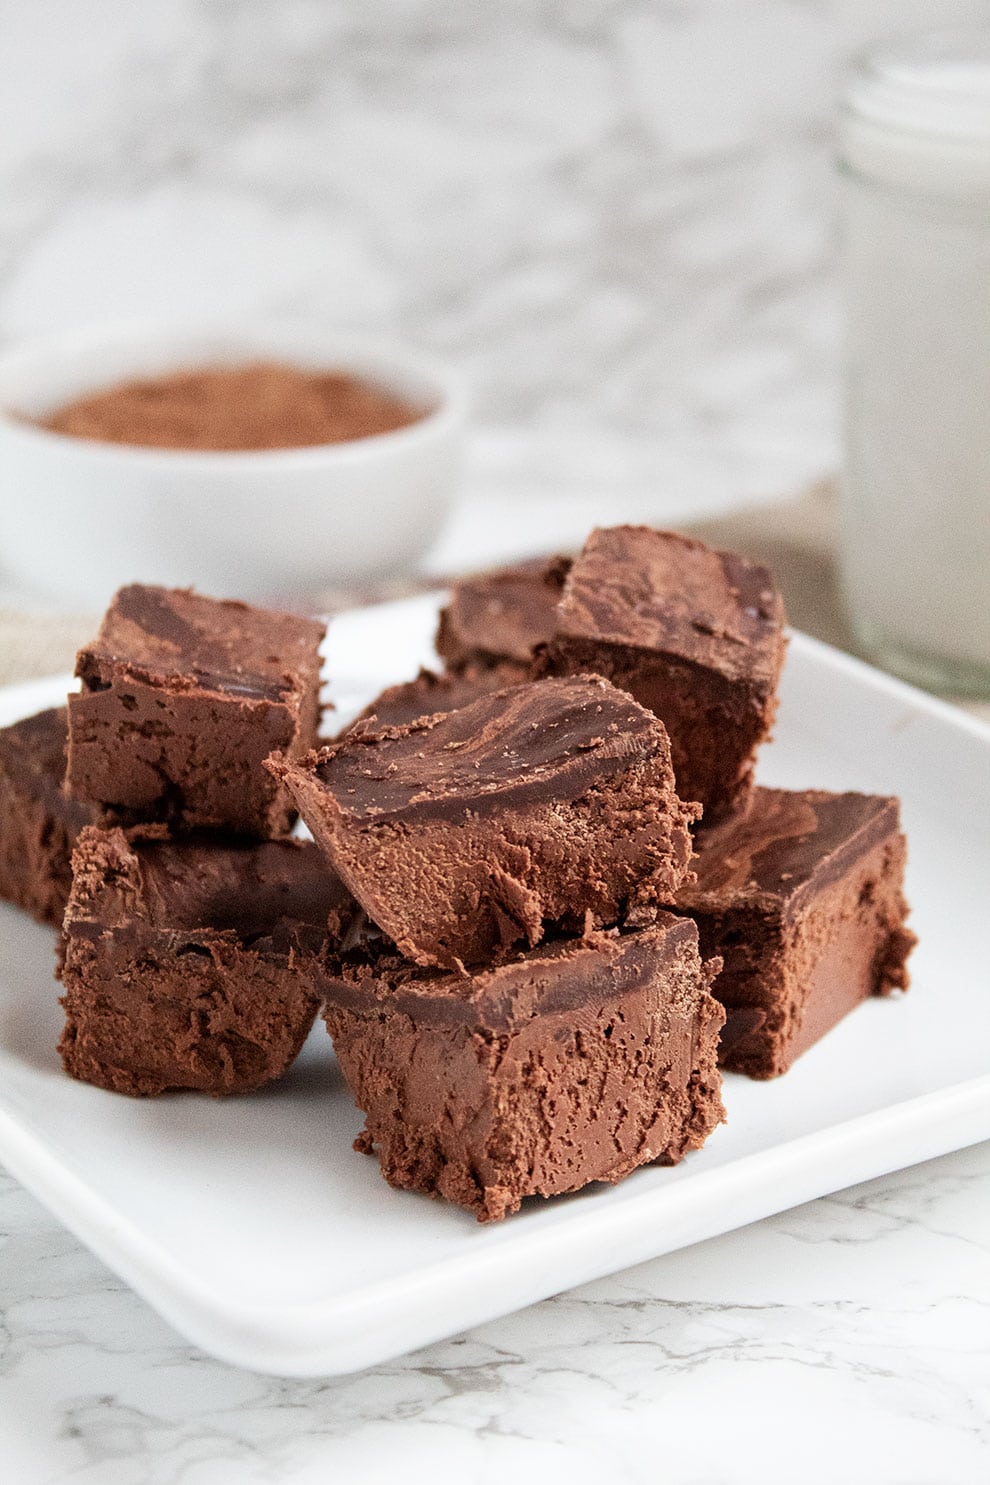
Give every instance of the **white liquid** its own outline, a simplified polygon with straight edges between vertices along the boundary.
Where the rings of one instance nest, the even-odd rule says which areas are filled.
[[[878,658],[919,678],[975,689],[990,684],[990,56],[985,63],[968,59],[953,76],[964,86],[964,106],[954,112],[946,101],[947,63],[932,64],[938,106],[926,115],[909,89],[917,83],[917,69],[890,69],[876,106],[846,120],[845,151],[849,167],[845,260],[848,318],[847,460],[843,504],[843,576],[852,619],[866,647]],[[906,130],[896,108],[915,107],[914,130]],[[973,107],[974,90],[985,88],[985,111]],[[966,127],[960,138],[949,127],[954,120]],[[987,138],[973,133],[982,120]]]

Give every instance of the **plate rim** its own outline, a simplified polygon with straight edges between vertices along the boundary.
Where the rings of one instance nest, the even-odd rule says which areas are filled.
[[[501,1246],[440,1259],[346,1294],[313,1301],[235,1302],[211,1292],[208,1285],[93,1189],[10,1111],[0,1108],[0,1150],[6,1168],[72,1233],[184,1337],[229,1364],[268,1375],[296,1376],[343,1375],[384,1362],[580,1285],[720,1235],[856,1184],[990,1138],[990,1077],[989,1073],[897,1102],[698,1173],[676,1186],[643,1190],[619,1205],[590,1207],[582,1224],[522,1231]],[[589,1236],[612,1240],[559,1284],[530,1283],[527,1296],[506,1308],[496,1296],[501,1278],[512,1272],[519,1245],[550,1250],[558,1261],[562,1247],[589,1244]],[[465,1288],[481,1270],[488,1280],[455,1328],[438,1319],[433,1329],[416,1322],[452,1277]],[[391,1311],[405,1299],[404,1325],[419,1335],[411,1344],[369,1341],[368,1312]],[[743,1217],[725,1228],[712,1210],[725,1201],[725,1186],[749,1182],[758,1174]],[[657,1207],[673,1237],[658,1244],[646,1219]],[[827,1171],[841,1159],[844,1174],[837,1185]],[[688,1230],[677,1233],[674,1217]]]
[[[589,1207],[583,1221],[524,1229],[501,1244],[437,1259],[353,1291],[308,1301],[249,1301],[211,1292],[209,1284],[95,1190],[13,1111],[0,1107],[0,1157],[14,1177],[183,1336],[222,1360],[254,1371],[287,1376],[338,1375],[365,1368],[591,1280],[737,1228],[840,1189],[990,1137],[990,1072],[904,1099],[695,1174],[676,1185],[635,1192],[619,1203]],[[839,676],[863,683],[990,749],[990,724],[809,635],[788,630],[793,648]],[[58,701],[74,684],[71,676],[58,674],[0,686],[0,713],[14,718]],[[736,1203],[729,1227],[711,1218],[726,1188],[748,1182],[756,1185],[747,1202]],[[483,1274],[453,1327],[443,1321],[452,1277],[461,1286]],[[546,1258],[564,1250],[571,1256],[563,1281],[548,1281]],[[378,610],[437,604],[437,591],[372,606]],[[543,1261],[520,1287],[519,1245],[529,1254],[542,1250]],[[369,1324],[370,1314],[402,1305],[400,1325]],[[517,1295],[508,1306],[499,1298],[502,1279],[512,1272]],[[583,1246],[602,1256],[577,1261],[577,1250]],[[649,1217],[654,1206],[662,1218],[663,1236]],[[424,1324],[430,1298],[437,1320]],[[828,1173],[838,1162],[843,1168],[839,1181]]]

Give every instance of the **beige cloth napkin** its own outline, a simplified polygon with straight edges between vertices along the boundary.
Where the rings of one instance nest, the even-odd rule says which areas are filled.
[[[835,564],[835,504],[832,486],[823,484],[790,501],[760,506],[688,525],[686,529],[714,545],[742,552],[770,566],[783,592],[791,625],[850,652],[855,648],[843,617]],[[0,608],[0,684],[71,670],[76,650],[94,633],[98,616],[81,614],[43,615]],[[437,585],[433,578],[429,583],[416,583],[357,593],[327,593],[326,608],[330,612],[357,602],[370,602]],[[990,722],[990,703],[965,703],[966,709]]]

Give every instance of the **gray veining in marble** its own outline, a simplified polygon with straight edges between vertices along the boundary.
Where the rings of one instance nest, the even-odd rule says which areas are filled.
[[[550,545],[607,513],[661,518],[789,489],[833,466],[836,450],[839,327],[831,127],[837,78],[851,49],[885,31],[986,17],[985,0],[576,0],[485,5],[479,0],[31,0],[0,0],[0,338],[129,315],[277,315],[374,328],[418,340],[463,366],[474,386],[478,422],[465,503],[435,565],[508,551],[515,540]],[[0,1176],[0,1480],[23,1485],[225,1485],[232,1481],[541,1481],[759,1485],[976,1485],[990,1477],[990,1146],[980,1146],[837,1195],[540,1305],[386,1367],[322,1383],[266,1379],[226,1367],[189,1348],[11,1180]]]
[[[835,92],[845,57],[868,37],[898,28],[974,18],[982,0],[589,0],[486,6],[479,0],[280,0],[142,0],[4,0],[0,7],[0,336],[10,337],[111,316],[263,313],[395,331],[437,349],[462,366],[474,384],[480,431],[474,477],[487,489],[560,482],[614,497],[623,510],[670,511],[785,491],[835,463],[838,324],[834,280],[834,186],[830,155]]]
[[[236,1371],[189,1348],[8,1178],[0,1182],[0,1462],[19,1485],[68,1479],[83,1485],[204,1485],[235,1480],[385,1482],[399,1469],[413,1483],[461,1477],[489,1481],[511,1470],[522,1481],[565,1478],[580,1485],[606,1478],[642,1484],[793,1481],[830,1485],[837,1479],[886,1485],[979,1485],[990,1463],[990,1225],[990,1146],[984,1145],[869,1183],[589,1286],[372,1371],[324,1382],[269,1379]]]

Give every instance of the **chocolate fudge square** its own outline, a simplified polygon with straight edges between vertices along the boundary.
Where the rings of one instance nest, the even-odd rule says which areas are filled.
[[[76,671],[83,689],[69,699],[68,789],[77,798],[118,809],[123,819],[167,821],[174,829],[208,828],[265,838],[285,833],[293,818],[290,802],[261,764],[273,748],[298,757],[314,744],[319,720],[320,644],[325,628],[316,622],[178,590],[132,585],[118,591],[93,642],[78,653]]]
[[[427,717],[404,727],[358,730],[297,764],[275,757],[268,764],[291,791],[310,830],[340,877],[370,917],[407,956],[424,965],[475,964],[521,940],[535,946],[549,921],[580,932],[588,917],[597,926],[609,926],[668,897],[685,878],[691,853],[690,824],[696,813],[675,795],[667,734],[655,717],[601,678],[547,679],[490,694],[455,712]]]
[[[549,640],[554,631],[556,610],[571,561],[567,557],[557,556],[535,559],[466,578],[454,584],[447,606],[441,611],[436,647],[449,669],[460,670],[470,666],[485,667],[500,664],[513,668],[519,681],[528,677],[534,647]]]
[[[490,1222],[517,1210],[525,1196],[564,1194],[596,1181],[614,1183],[648,1161],[674,1163],[701,1145],[723,1117],[716,1049],[724,1012],[708,991],[715,965],[701,964],[693,922],[661,913],[653,926],[631,933],[593,933],[585,938],[547,944],[470,976],[418,969],[397,958],[336,965],[323,979],[324,1014],[342,1071],[367,1122],[355,1148],[378,1153],[383,1175],[391,1185],[444,1198]]]
[[[866,997],[908,987],[905,962],[916,939],[905,926],[907,908],[902,889],[906,852],[897,799],[857,794],[756,788],[747,813],[698,834],[695,881],[681,889],[675,903],[697,921],[703,954],[721,956],[725,963],[713,989],[728,1011],[720,1058],[725,1068],[765,1080],[787,1071],[796,1058]]]
[[[436,673],[423,667],[413,680],[384,689],[343,732],[349,732],[368,721],[374,721],[378,727],[404,726],[425,716],[456,710],[495,690],[503,689],[517,683],[518,674],[511,665],[496,665],[489,667],[470,666],[459,672]]]
[[[594,531],[571,569],[557,613],[556,628],[542,660],[542,668],[560,674],[594,671],[607,677],[662,719],[670,736],[677,789],[682,798],[701,802],[708,824],[741,806],[750,790],[755,750],[769,734],[776,707],[776,690],[785,649],[783,604],[768,570],[734,554],[715,551],[687,537],[643,527],[624,526]]]
[[[258,843],[198,840],[129,840],[120,829],[86,828],[81,834],[73,857],[74,879],[64,925],[62,975],[66,1024],[59,1047],[66,1071],[76,1078],[115,1092],[141,1096],[188,1088],[218,1095],[250,1092],[280,1076],[294,1060],[314,1020],[318,1002],[309,970],[316,953],[326,948],[328,916],[346,911],[348,898],[312,843],[292,840]]]
[[[0,896],[27,910],[40,921],[60,927],[71,885],[71,851],[80,830],[98,817],[96,808],[68,797],[63,790],[67,725],[66,708],[52,708],[0,730]]]

